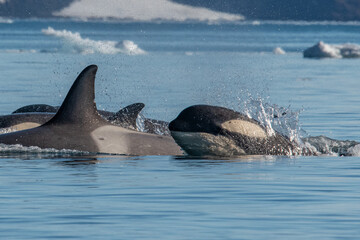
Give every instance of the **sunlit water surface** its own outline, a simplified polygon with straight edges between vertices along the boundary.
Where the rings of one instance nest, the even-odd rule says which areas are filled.
[[[250,23],[214,25],[200,24],[132,24],[56,21],[16,21],[11,24],[0,24],[0,114],[7,114],[19,107],[33,103],[60,104],[78,73],[88,64],[97,64],[99,68],[96,83],[96,100],[98,108],[113,111],[133,102],[144,102],[146,106],[144,114],[148,117],[170,121],[183,109],[189,105],[203,103],[220,105],[244,111],[260,103],[281,106],[299,113],[299,125],[309,135],[325,135],[336,139],[360,141],[359,59],[335,59],[313,60],[302,58],[302,50],[321,40],[331,44],[360,43],[360,25],[316,24],[311,25],[278,23],[254,25]],[[357,239],[360,234],[360,159],[356,157],[323,156],[319,157],[276,157],[258,156],[233,159],[193,159],[164,156],[127,157],[123,156],[77,156],[69,153],[29,152],[10,152],[2,149],[0,169],[0,239],[244,239]],[[114,46],[100,41],[120,42],[129,39],[148,54],[130,55],[126,53],[106,54],[99,53],[99,46],[93,42],[89,46],[83,43],[86,38],[109,47]],[[74,40],[46,35],[41,30],[49,28],[81,33],[81,39]],[[286,55],[276,55],[271,52],[278,46],[286,51]],[[114,51],[125,51],[126,47],[119,43]]]

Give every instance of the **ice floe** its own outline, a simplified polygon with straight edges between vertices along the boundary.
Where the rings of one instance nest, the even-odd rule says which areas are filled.
[[[348,44],[335,45],[327,44],[321,41],[320,42],[311,47],[307,49],[303,52],[303,56],[306,58],[359,58],[360,56],[360,45],[347,43]]]
[[[121,53],[130,55],[134,55],[145,54],[146,52],[140,48],[133,42],[129,40],[125,40],[120,42],[114,41],[97,41],[87,38],[81,37],[80,33],[76,32],[72,32],[67,30],[56,30],[51,27],[46,28],[41,31],[46,35],[57,37],[63,41],[63,50],[67,52],[86,54],[100,53],[101,54],[116,54]]]

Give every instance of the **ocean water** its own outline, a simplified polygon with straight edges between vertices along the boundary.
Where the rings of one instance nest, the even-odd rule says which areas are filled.
[[[360,43],[360,23],[248,22],[229,24],[181,23],[145,23],[79,22],[67,20],[16,20],[0,23],[0,114],[7,114],[24,105],[38,103],[59,105],[79,72],[89,64],[97,64],[99,68],[96,81],[96,101],[99,109],[115,111],[128,104],[141,101],[146,104],[144,113],[146,117],[170,121],[187,106],[200,103],[220,105],[251,114],[253,118],[262,119],[261,108],[286,111],[285,131],[293,131],[304,136],[324,135],[335,139],[360,141],[360,100],[359,96],[360,59],[304,59],[301,51],[321,41],[331,44]],[[331,154],[317,157],[294,157],[252,156],[233,159],[202,159],[167,156],[148,156],[136,157],[76,154],[71,152],[50,152],[37,150],[11,149],[1,146],[0,151],[0,239],[50,239],[54,238],[83,239],[357,239],[360,233],[360,190],[358,186],[360,175],[360,160],[359,156],[342,157]],[[279,55],[272,52],[278,46],[287,53]]]

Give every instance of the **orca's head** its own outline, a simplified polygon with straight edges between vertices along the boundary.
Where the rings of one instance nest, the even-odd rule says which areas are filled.
[[[216,106],[204,105],[195,105],[189,107],[185,109],[180,113],[176,119],[170,122],[169,127],[170,131],[183,132],[203,132],[216,135],[220,133],[222,129],[221,124],[230,120],[243,118],[241,114],[230,109],[225,108]]]
[[[177,143],[182,147],[184,151],[191,155],[235,155],[246,154],[246,152],[241,145],[238,144],[238,140],[264,139],[267,137],[265,129],[256,121],[238,112],[222,107],[206,105],[194,105],[183,110],[176,119],[169,123],[169,128],[171,134]]]

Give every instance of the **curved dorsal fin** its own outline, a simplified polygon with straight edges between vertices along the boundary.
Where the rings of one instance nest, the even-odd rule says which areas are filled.
[[[90,123],[95,124],[104,121],[100,116],[97,110],[95,101],[95,89],[94,91],[95,76],[98,69],[96,65],[90,65],[83,70],[79,75],[73,84],[61,106],[54,117],[46,124],[61,124],[66,123],[81,124],[85,125]]]
[[[114,116],[117,117],[125,116],[132,117],[136,118],[140,113],[145,106],[145,104],[143,103],[136,103],[129,105],[119,110]]]
[[[112,122],[112,123],[126,127],[130,127],[136,129],[136,120],[138,116],[142,110],[145,106],[145,104],[143,103],[136,103],[129,105],[121,109],[116,113],[108,119]]]

